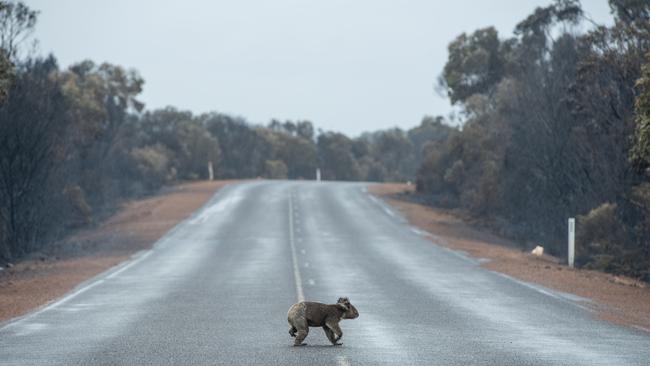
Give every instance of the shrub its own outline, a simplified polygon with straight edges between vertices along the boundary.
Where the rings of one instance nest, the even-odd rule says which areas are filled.
[[[287,179],[288,170],[287,166],[283,161],[279,160],[265,160],[265,177],[273,179]]]

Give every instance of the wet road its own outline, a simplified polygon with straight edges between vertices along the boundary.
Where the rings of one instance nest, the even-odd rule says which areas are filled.
[[[647,365],[650,358],[650,336],[643,332],[614,326],[597,320],[572,297],[517,281],[480,268],[475,261],[431,243],[386,206],[366,193],[362,184],[299,182],[250,182],[223,188],[203,209],[168,233],[153,249],[83,285],[58,302],[0,329],[0,365],[224,365],[277,364],[331,365],[388,364],[451,365]],[[286,311],[301,296],[311,300],[330,302],[347,295],[362,315],[356,320],[342,321],[344,347],[331,347],[321,329],[313,327],[306,341],[310,346],[294,348],[287,332]]]

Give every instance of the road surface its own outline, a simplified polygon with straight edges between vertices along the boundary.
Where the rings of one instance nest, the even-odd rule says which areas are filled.
[[[54,304],[0,328],[0,365],[263,365],[375,365],[380,364],[437,365],[648,365],[650,354],[650,336],[642,331],[619,327],[598,320],[574,298],[514,280],[479,267],[477,262],[462,255],[435,245],[385,205],[367,193],[364,184],[263,181],[228,186],[217,193],[203,208],[170,232],[149,251],[83,285]],[[342,321],[343,347],[331,347],[320,328],[312,328],[305,347],[291,347],[293,339],[288,336],[286,313],[291,304],[303,298],[331,303],[346,295],[361,313],[359,319]]]

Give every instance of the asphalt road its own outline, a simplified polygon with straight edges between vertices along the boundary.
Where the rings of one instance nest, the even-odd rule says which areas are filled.
[[[0,365],[287,365],[357,365],[362,364],[475,365],[648,365],[650,361],[650,334],[612,325],[598,320],[572,297],[507,278],[479,267],[477,262],[433,244],[389,208],[366,193],[363,184],[300,182],[250,182],[223,188],[207,205],[160,240],[151,251],[143,252],[134,259],[88,282],[56,303],[0,328]],[[346,295],[361,313],[358,319],[341,321],[344,346],[332,348],[320,328],[312,328],[305,347],[292,347],[285,315],[289,307],[301,296],[312,301],[333,302]]]

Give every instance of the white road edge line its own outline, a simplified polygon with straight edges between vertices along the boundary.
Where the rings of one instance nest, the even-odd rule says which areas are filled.
[[[289,213],[288,217],[289,223],[289,241],[291,250],[293,265],[294,278],[296,287],[296,292],[299,303],[305,300],[303,291],[302,284],[301,276],[299,268],[294,239],[293,214],[293,199],[290,194],[289,201]]]
[[[645,327],[636,325],[632,325],[632,327],[638,330],[648,333],[650,333],[650,329]]]
[[[106,276],[105,279],[110,279],[115,277],[119,274],[138,263],[147,257],[152,253],[151,251],[147,251],[136,259],[127,264]]]
[[[0,330],[9,329],[31,319],[44,312],[57,307],[77,296],[114,277],[146,258],[151,254],[151,250],[150,250],[140,255],[135,254],[138,257],[126,262],[122,265],[117,267],[115,270],[104,277],[96,280],[80,288],[58,300],[34,312],[7,324],[3,327],[0,327]]]
[[[553,292],[555,291],[550,289],[549,290],[543,289],[541,285],[533,284],[517,279],[509,275],[494,271],[490,271],[499,276],[507,279],[542,294],[553,298],[568,304],[575,306],[588,312],[593,312],[593,310],[586,306],[581,305],[576,301],[561,295]]]
[[[392,212],[392,210],[385,206],[384,203],[377,198],[371,195],[369,195],[369,196],[373,202],[374,201],[385,213],[394,218],[398,218],[396,214]]]

